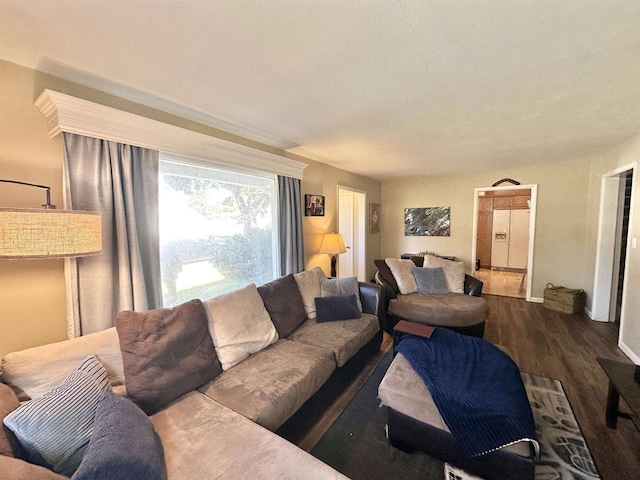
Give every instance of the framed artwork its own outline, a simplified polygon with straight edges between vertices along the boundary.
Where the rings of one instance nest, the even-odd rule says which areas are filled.
[[[369,203],[369,215],[370,233],[379,233],[380,229],[380,204],[376,203]]]
[[[450,236],[450,207],[427,207],[425,208],[408,208],[404,210],[405,228],[405,236]]]
[[[325,197],[320,195],[305,194],[305,216],[324,216],[325,208]]]

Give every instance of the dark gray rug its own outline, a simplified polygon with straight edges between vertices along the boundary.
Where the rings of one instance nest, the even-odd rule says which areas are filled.
[[[445,479],[444,463],[419,452],[409,454],[390,446],[385,434],[386,417],[384,409],[379,407],[377,389],[393,357],[388,353],[356,396],[312,450],[313,455],[354,480],[399,479],[410,480]],[[536,468],[536,480],[570,479],[575,480],[594,480],[599,478],[596,468],[565,394],[559,381],[524,373],[522,375],[531,405],[541,446],[541,459]]]

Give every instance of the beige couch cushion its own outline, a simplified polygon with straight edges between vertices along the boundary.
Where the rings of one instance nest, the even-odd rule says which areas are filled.
[[[435,268],[440,267],[442,268],[447,286],[450,292],[459,293],[464,293],[465,272],[466,268],[463,262],[456,262],[440,258],[433,255],[425,255],[423,266],[425,268]]]
[[[422,294],[417,293],[409,295],[399,295],[396,299],[392,299],[389,304],[389,312],[402,318],[431,325],[453,327],[465,327],[475,325],[486,320],[488,315],[488,304],[484,298],[457,293],[433,294]]]
[[[320,267],[316,267],[311,270],[294,274],[294,279],[296,280],[303,302],[305,311],[308,319],[315,319],[316,315],[315,298],[321,297],[320,279],[327,278],[323,271]]]
[[[20,459],[4,456],[0,456],[0,479],[5,480],[68,480],[68,477],[56,473],[43,467],[29,463]]]
[[[278,335],[255,284],[251,284],[229,293],[217,296],[204,302],[205,309],[207,314],[210,333],[214,343],[218,358],[224,371],[230,368],[247,358],[251,354],[259,351],[278,340]]]
[[[326,349],[334,352],[336,364],[340,368],[363,347],[380,329],[378,318],[374,315],[363,313],[360,318],[340,321],[317,323],[313,320],[308,320],[287,339]]]
[[[415,266],[413,261],[405,259],[388,258],[384,260],[390,269],[397,284],[401,294],[410,294],[418,291],[418,285],[413,274],[412,270]]]
[[[270,430],[275,430],[294,413],[322,386],[336,368],[334,356],[331,351],[283,339],[275,344],[251,356],[199,389],[201,392]]]
[[[124,376],[122,360],[118,337],[115,326],[103,331],[64,341],[32,348],[7,354],[3,359],[1,368],[5,382],[18,391],[20,400],[25,400],[38,397],[62,383],[69,374],[74,371],[83,359],[94,354],[107,371],[111,385],[115,386],[124,384]]]
[[[394,359],[378,388],[378,395],[382,404],[419,421],[450,433],[450,431],[439,412],[437,407],[425,383],[413,369],[405,357],[400,352]],[[530,450],[527,442],[523,441],[504,448],[504,450],[523,456],[529,456]]]
[[[244,479],[335,480],[348,479],[327,465],[280,437],[228,408],[198,392],[193,391],[151,417],[152,422],[162,441],[169,480],[218,479]]]

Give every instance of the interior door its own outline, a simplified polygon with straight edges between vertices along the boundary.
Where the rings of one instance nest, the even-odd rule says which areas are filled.
[[[354,198],[352,193],[344,190],[339,190],[339,232],[342,236],[347,252],[338,256],[338,270],[337,275],[342,278],[354,276]]]

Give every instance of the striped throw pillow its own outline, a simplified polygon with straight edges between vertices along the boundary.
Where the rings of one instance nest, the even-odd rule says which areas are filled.
[[[106,370],[93,354],[83,360],[77,369],[68,376],[62,384],[46,393],[41,397],[34,399],[23,405],[5,417],[4,424],[13,431],[31,462],[44,466],[66,476],[71,476],[80,464],[83,454],[92,434],[94,418],[101,392],[111,390]]]

